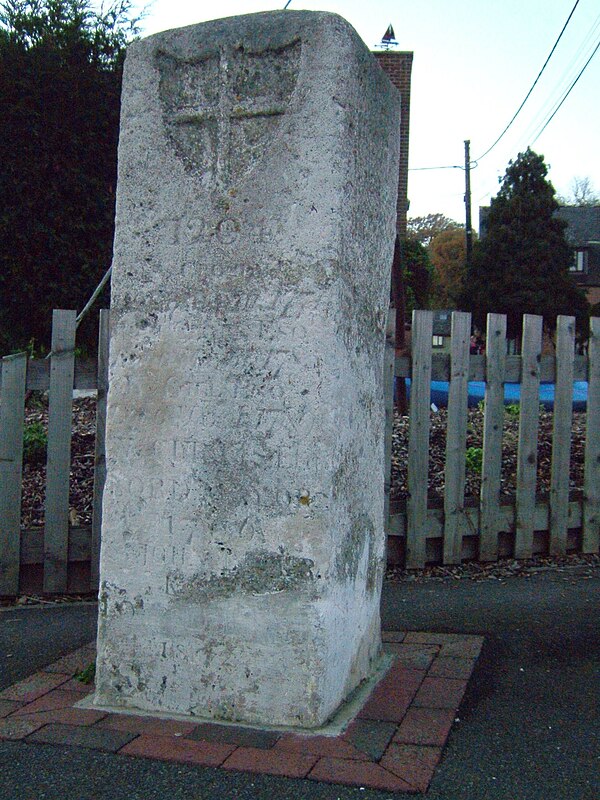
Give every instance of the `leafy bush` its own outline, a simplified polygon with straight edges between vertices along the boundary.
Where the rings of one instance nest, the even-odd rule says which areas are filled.
[[[512,403],[505,406],[505,411],[509,416],[518,417],[520,413],[520,405],[516,403]]]
[[[46,454],[47,440],[47,433],[42,423],[38,421],[25,425],[23,440],[23,454],[25,462],[35,463],[43,460]]]
[[[465,454],[466,462],[466,466],[467,470],[481,475],[482,468],[483,450],[479,447],[468,447]]]
[[[74,675],[75,680],[87,685],[92,684],[95,679],[95,662],[92,662],[80,672]]]

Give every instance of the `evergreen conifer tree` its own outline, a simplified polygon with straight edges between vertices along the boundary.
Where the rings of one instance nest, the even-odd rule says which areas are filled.
[[[480,241],[475,244],[471,268],[467,274],[460,306],[472,311],[475,324],[485,331],[485,315],[490,312],[507,314],[507,331],[510,338],[519,337],[522,327],[522,314],[529,313],[543,316],[545,326],[550,332],[555,328],[557,314],[575,315],[580,333],[585,335],[589,309],[584,293],[576,287],[568,271],[574,254],[565,237],[565,223],[554,215],[558,207],[553,186],[547,178],[548,169],[542,156],[528,149],[509,164],[497,195],[492,201]]]

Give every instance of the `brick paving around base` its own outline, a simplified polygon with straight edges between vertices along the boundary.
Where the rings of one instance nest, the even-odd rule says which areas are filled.
[[[95,688],[73,679],[95,659],[95,646],[91,643],[0,693],[0,739],[78,746],[123,755],[235,770],[262,773],[399,792],[426,792],[437,766],[483,642],[483,637],[448,634],[383,632],[384,649],[395,656],[392,666],[377,684],[344,732],[337,736],[271,731],[248,727],[110,713],[75,707],[75,703]]]

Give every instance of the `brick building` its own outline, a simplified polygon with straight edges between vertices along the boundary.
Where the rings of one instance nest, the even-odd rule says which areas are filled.
[[[397,231],[401,238],[406,238],[408,208],[409,204],[407,187],[408,178],[409,135],[410,115],[411,76],[413,56],[413,52],[386,50],[386,51],[373,52],[381,67],[401,94],[401,122],[400,126],[401,142],[401,147],[399,173],[399,185],[397,207]]]

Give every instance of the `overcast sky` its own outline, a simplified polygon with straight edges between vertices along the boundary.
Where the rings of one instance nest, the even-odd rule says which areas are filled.
[[[559,111],[536,141],[539,132],[600,41],[600,5],[597,0],[580,0],[562,39],[526,105],[499,144],[487,156],[480,158],[505,128],[530,89],[575,4],[575,0],[342,0],[338,2],[291,0],[290,10],[310,9],[335,12],[348,19],[371,50],[379,42],[389,23],[393,24],[400,50],[414,51],[410,131],[409,216],[438,212],[464,222],[464,169],[419,170],[414,168],[464,165],[464,139],[471,139],[471,157],[479,162],[471,176],[474,227],[477,227],[477,208],[495,195],[509,160],[530,145],[543,156],[550,167],[550,178],[559,193],[567,195],[574,176],[589,177],[600,194],[600,52],[596,53]],[[216,18],[283,8],[286,0],[221,0],[217,3],[200,0],[153,0],[143,25],[144,35]]]

